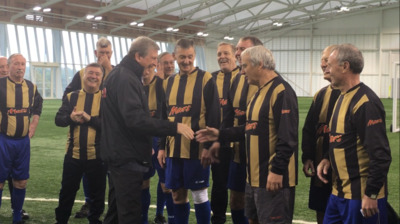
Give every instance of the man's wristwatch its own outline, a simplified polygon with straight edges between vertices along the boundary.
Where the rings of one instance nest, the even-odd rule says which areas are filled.
[[[376,200],[378,196],[378,194],[364,194],[371,199]]]

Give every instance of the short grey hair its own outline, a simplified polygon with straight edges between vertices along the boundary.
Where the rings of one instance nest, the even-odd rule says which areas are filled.
[[[182,39],[177,40],[175,44],[174,52],[176,53],[177,48],[179,47],[183,49],[186,49],[193,48],[196,53],[194,42],[194,40],[192,39],[180,38]]]
[[[220,42],[217,47],[223,46],[227,45],[230,46],[233,53],[234,55],[236,51],[236,46],[232,44],[225,42]]]
[[[104,48],[110,46],[112,46],[111,42],[105,37],[101,37],[100,40],[99,38],[96,44],[96,48]]]
[[[262,63],[263,67],[263,69],[274,70],[275,70],[275,61],[273,56],[271,52],[263,46],[256,46],[245,49],[241,54],[242,59],[244,55],[249,55],[250,59],[250,61],[254,67]]]
[[[171,53],[167,52],[164,52],[160,54],[159,54],[157,58],[157,62],[160,63],[162,58],[167,55]]]
[[[330,55],[332,53],[334,49],[338,47],[338,45],[330,45],[326,47],[322,52],[323,55],[325,51],[326,52],[329,52]]]
[[[21,54],[19,53],[15,53],[11,55],[10,55],[7,61],[7,64],[10,65],[12,60],[15,56],[20,56],[25,57]]]
[[[144,57],[148,55],[150,49],[151,50],[156,50],[158,51],[160,49],[156,42],[150,38],[143,36],[139,36],[141,37],[136,38],[131,44],[128,54],[129,56],[134,57],[136,53],[139,53],[139,56]]]
[[[337,52],[336,59],[341,66],[346,60],[349,64],[349,69],[355,74],[359,74],[362,72],[364,65],[364,59],[362,53],[358,48],[351,44],[342,44],[334,48],[332,52],[336,51]]]

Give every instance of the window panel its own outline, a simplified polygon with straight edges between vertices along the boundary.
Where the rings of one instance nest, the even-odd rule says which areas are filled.
[[[17,40],[15,29],[15,26],[13,25],[9,25],[9,24],[7,25],[8,35],[10,50],[10,54],[18,53],[19,52]]]
[[[62,31],[63,42],[63,46],[65,54],[65,59],[66,63],[70,64],[74,63],[72,61],[71,49],[70,46],[70,42],[69,38],[68,31]]]
[[[98,61],[96,60],[95,59],[94,50],[94,46],[92,36],[91,34],[86,34],[87,48],[88,50],[87,55],[88,53],[89,63],[87,64]]]
[[[85,37],[83,33],[79,33],[78,35],[79,41],[81,60],[84,65],[85,65],[89,64],[87,60],[87,56],[86,58],[87,52],[86,53],[87,49],[87,45],[86,47]]]
[[[114,52],[110,60],[112,65],[116,65],[117,64],[116,61],[116,55],[115,44],[113,40],[112,36],[108,36],[106,37],[112,44],[112,51]]]
[[[127,45],[127,41],[126,38],[121,38],[121,42],[122,54],[123,58],[126,54],[127,56],[128,49]]]
[[[17,26],[18,38],[20,49],[20,53],[24,56],[27,61],[32,61],[32,59],[30,58],[29,58],[27,42],[26,43],[25,28],[24,26]],[[33,57],[33,61],[37,61],[37,58],[36,56],[34,59]],[[36,44],[33,45],[36,47]],[[35,51],[34,51],[35,53],[37,52]],[[34,60],[35,58],[36,60]],[[32,51],[32,48],[31,49]]]
[[[36,28],[37,37],[38,41],[38,49],[40,57],[40,61],[43,62],[47,62],[49,61],[47,57],[46,56],[45,52],[46,50],[43,29],[41,28]]]
[[[30,57],[31,57],[30,60],[33,61],[38,62],[39,60],[38,55],[37,44],[35,35],[35,31],[33,27],[27,27],[27,33],[26,37],[27,37],[29,43]],[[21,32],[19,31],[18,31],[19,33]],[[22,37],[25,38],[25,36]],[[20,38],[21,40],[21,37]]]
[[[120,42],[118,37],[114,37],[114,42],[115,46],[114,49],[115,49],[114,54],[116,55],[116,59],[119,63],[122,59],[121,54]]]
[[[75,64],[82,64],[80,57],[80,50],[78,44],[77,36],[76,32],[70,32],[71,41],[72,47],[72,51],[71,53],[74,65]]]
[[[47,29],[45,30],[46,36],[44,37],[46,37],[48,60],[50,62],[55,62],[54,58],[53,45],[53,40],[52,31],[51,29]]]

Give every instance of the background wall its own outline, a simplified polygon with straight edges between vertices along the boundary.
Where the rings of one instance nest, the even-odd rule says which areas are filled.
[[[328,45],[346,43],[351,43],[358,47],[363,53],[365,64],[364,69],[361,75],[361,80],[373,89],[381,98],[386,98],[391,96],[390,85],[391,87],[391,71],[393,62],[399,62],[399,44],[400,40],[399,31],[399,8],[371,12],[367,14],[361,14],[340,18],[318,23],[282,34],[278,36],[268,36],[268,32],[260,39],[264,42],[264,46],[271,50],[276,60],[277,69],[281,74],[294,88],[298,96],[313,96],[319,89],[328,84],[328,82],[322,79],[322,74],[320,66],[320,58],[322,50]],[[207,46],[205,50],[207,57],[207,70],[212,71],[218,70],[218,65],[216,57],[216,46]],[[238,40],[235,40],[231,43],[236,44]]]

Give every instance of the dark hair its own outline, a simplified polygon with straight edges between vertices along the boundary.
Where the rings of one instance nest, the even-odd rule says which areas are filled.
[[[102,66],[100,64],[96,63],[92,63],[88,64],[85,68],[85,73],[86,71],[86,69],[90,67],[100,68],[102,71]]]
[[[332,52],[335,51],[337,52],[336,59],[341,66],[346,60],[349,64],[350,70],[355,74],[359,74],[362,72],[364,65],[364,59],[362,53],[358,48],[351,44],[342,44],[334,48]]]
[[[257,37],[253,36],[246,36],[241,38],[240,37],[239,41],[245,41],[250,40],[252,42],[253,46],[259,46],[259,45],[263,46],[263,44]]]
[[[174,52],[176,52],[177,47],[179,47],[183,49],[188,49],[192,47],[194,48],[192,49],[196,49],[194,47],[194,41],[192,39],[188,39],[182,38],[178,40],[177,40],[175,44],[175,47]]]

